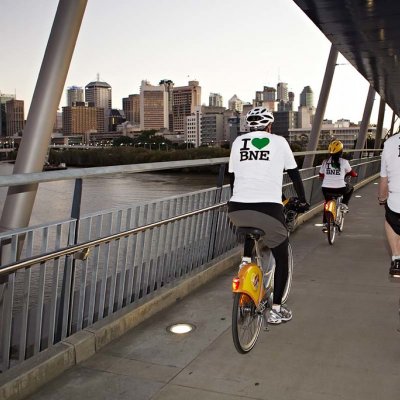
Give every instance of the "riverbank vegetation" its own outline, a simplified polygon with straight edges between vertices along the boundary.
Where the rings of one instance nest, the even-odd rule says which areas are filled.
[[[178,150],[151,150],[147,148],[124,146],[99,148],[85,149],[76,149],[72,148],[59,150],[57,149],[51,149],[48,161],[52,164],[57,164],[64,163],[68,166],[75,167],[92,167],[147,163],[185,160],[204,159],[225,157],[229,157],[229,150],[217,147],[202,147],[190,149]]]

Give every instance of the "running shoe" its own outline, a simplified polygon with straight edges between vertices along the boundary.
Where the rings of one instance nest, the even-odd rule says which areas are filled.
[[[286,307],[282,305],[281,304],[281,309],[279,312],[272,309],[270,311],[268,319],[268,323],[273,324],[279,324],[283,322],[286,322],[292,319],[292,312]]]
[[[391,264],[390,268],[389,273],[391,276],[400,278],[400,259],[396,259],[392,261]]]

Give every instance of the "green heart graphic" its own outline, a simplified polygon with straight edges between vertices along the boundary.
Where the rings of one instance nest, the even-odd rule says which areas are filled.
[[[268,145],[270,141],[268,138],[253,138],[251,142],[253,146],[260,150]]]

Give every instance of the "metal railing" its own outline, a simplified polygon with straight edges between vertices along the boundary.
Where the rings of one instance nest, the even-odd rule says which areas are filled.
[[[202,270],[207,263],[223,255],[237,245],[237,238],[230,226],[225,206],[230,196],[230,188],[222,185],[224,172],[222,167],[217,187],[125,208],[100,212],[82,217],[77,213],[77,217],[55,223],[0,233],[0,242],[9,249],[0,269],[0,317],[0,364],[3,371],[48,348],[59,341],[131,304],[152,294],[163,287],[171,285],[191,274]],[[79,181],[82,177],[120,172],[133,172],[157,170],[157,166],[124,166],[30,174],[21,174],[18,184],[61,179],[75,179]],[[301,171],[307,198],[313,206],[323,200],[318,177],[318,166]],[[355,182],[361,181],[379,172],[380,160],[379,156],[350,162],[359,175]],[[225,159],[199,160],[187,162],[175,162],[173,167],[225,164],[229,160]],[[294,195],[292,184],[285,175],[284,188],[286,196]],[[8,185],[8,177],[0,177],[0,186]]]

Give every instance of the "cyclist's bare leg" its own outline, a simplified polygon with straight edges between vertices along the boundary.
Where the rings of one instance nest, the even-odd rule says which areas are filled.
[[[400,236],[396,234],[386,220],[385,223],[385,228],[387,239],[389,243],[390,248],[392,257],[395,256],[400,257]]]

